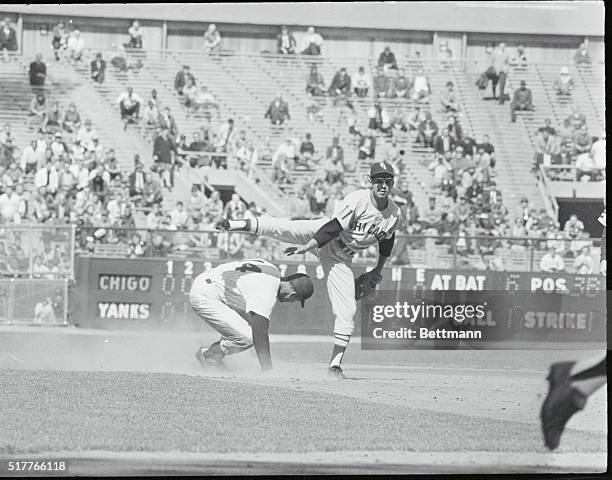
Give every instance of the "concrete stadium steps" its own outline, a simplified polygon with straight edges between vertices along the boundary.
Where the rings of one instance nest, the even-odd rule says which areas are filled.
[[[532,65],[532,69],[538,73],[544,87],[549,93],[548,97],[552,107],[559,111],[559,125],[569,113],[572,104],[580,106],[581,112],[587,117],[587,125],[591,134],[599,136],[601,130],[605,129],[605,104],[603,100],[605,96],[603,77],[601,69],[581,70],[572,65],[568,65],[570,76],[574,79],[575,87],[570,98],[558,98],[553,89],[553,84],[559,75],[560,71],[559,65],[541,64]],[[595,103],[594,98],[602,99]],[[600,76],[602,81],[597,81]]]
[[[0,64],[0,128],[3,128],[4,124],[9,123],[16,139],[20,150],[27,146],[30,140],[36,137],[35,132],[27,127],[26,123],[29,118],[28,113],[29,106],[33,93],[28,81],[27,65],[21,57],[12,57],[10,62],[4,62]]]
[[[472,134],[478,141],[482,140],[483,135],[487,134],[496,150],[495,180],[504,197],[504,203],[510,209],[517,204],[521,197],[527,197],[532,205],[537,208],[543,207],[543,201],[537,187],[536,178],[531,171],[533,156],[533,152],[528,133],[520,122],[514,123],[510,121],[509,101],[500,106],[496,101],[484,101],[483,96],[490,96],[490,88],[481,93],[474,84],[482,72],[477,69],[455,70],[455,81],[464,109],[465,116],[472,129]],[[510,85],[506,90],[510,92]]]

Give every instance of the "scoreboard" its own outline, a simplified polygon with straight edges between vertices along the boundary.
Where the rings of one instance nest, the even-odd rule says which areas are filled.
[[[204,324],[191,310],[189,294],[194,278],[221,262],[176,258],[120,259],[89,257],[78,257],[76,265],[76,283],[70,294],[70,323],[89,327],[116,329],[124,328],[173,329],[202,330]],[[378,290],[395,293],[399,296],[406,291],[468,291],[497,292],[519,301],[524,295],[539,294],[561,295],[565,306],[580,308],[589,303],[600,303],[606,290],[605,277],[594,275],[548,274],[543,272],[526,273],[483,271],[467,271],[398,267],[388,267]],[[315,285],[315,294],[304,309],[295,304],[277,304],[272,315],[270,328],[272,333],[316,334],[327,335],[332,331],[333,320],[322,268],[318,263],[288,262],[277,264],[282,274],[287,275],[298,272],[310,275]],[[525,314],[525,326],[538,325],[538,316],[544,312],[527,310]],[[360,324],[359,319],[361,302],[357,303],[356,332],[359,333]],[[365,266],[356,265],[353,269],[356,277],[365,271]],[[601,309],[605,316],[605,304]]]

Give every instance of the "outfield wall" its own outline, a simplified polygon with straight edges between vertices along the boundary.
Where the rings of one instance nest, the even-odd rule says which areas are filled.
[[[96,257],[78,257],[76,264],[76,282],[70,294],[70,323],[83,327],[109,329],[164,329],[197,331],[207,327],[192,313],[189,303],[189,291],[196,276],[214,266],[214,262],[166,258],[136,259],[116,259]],[[606,288],[605,277],[598,275],[551,274],[483,271],[472,270],[458,271],[436,269],[394,267],[386,269],[380,290],[396,293],[397,299],[401,299],[403,292],[428,291],[461,291],[506,292],[510,295],[529,293],[526,297],[533,305],[521,304],[522,312],[517,318],[516,308],[508,309],[507,315],[498,313],[497,317],[514,321],[512,327],[524,339],[537,330],[537,337],[546,341],[563,341],[570,335],[562,330],[570,329],[574,335],[587,342],[605,339],[605,305],[600,305]],[[304,309],[295,304],[279,304],[274,310],[271,323],[271,332],[281,334],[329,334],[334,323],[320,265],[313,263],[287,262],[278,266],[284,274],[303,272],[309,274],[315,282],[315,294]],[[550,319],[561,312],[587,311],[588,319],[580,325],[564,326]],[[545,322],[534,328],[533,320],[536,308],[547,309]],[[356,266],[353,272],[358,275],[365,271],[366,267]],[[358,334],[360,329],[360,310],[355,320]],[[555,294],[558,302],[549,301]],[[531,314],[531,325],[526,317]]]

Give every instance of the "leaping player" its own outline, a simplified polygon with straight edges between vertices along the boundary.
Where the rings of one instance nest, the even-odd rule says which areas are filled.
[[[264,259],[252,259],[223,264],[196,277],[190,291],[190,303],[193,309],[200,317],[221,334],[221,339],[208,348],[200,347],[196,352],[196,357],[203,366],[220,365],[225,356],[241,352],[254,346],[258,359],[263,370],[272,370],[272,365],[268,332],[270,314],[276,302],[300,302],[303,308],[305,300],[312,296],[314,289],[312,281],[307,275],[298,273],[283,278],[277,267]]]
[[[317,256],[323,268],[334,317],[334,344],[328,372],[332,375],[342,379],[346,378],[341,367],[342,360],[355,326],[356,300],[372,291],[382,278],[381,272],[387,260],[391,255],[397,230],[401,221],[401,210],[389,196],[394,183],[394,168],[387,161],[372,164],[370,171],[371,188],[354,191],[345,197],[336,215],[332,217],[313,220],[294,220],[265,216],[244,220],[230,220],[223,218],[217,222],[216,229],[249,232],[301,246],[288,248],[285,252],[289,255],[311,252]],[[357,283],[350,268],[354,255],[378,243],[379,257],[376,267],[359,278]]]

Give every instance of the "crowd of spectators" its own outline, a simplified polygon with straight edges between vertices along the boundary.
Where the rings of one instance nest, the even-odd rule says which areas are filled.
[[[534,172],[541,166],[555,168],[546,170],[546,175],[553,180],[601,181],[604,177],[606,164],[606,139],[605,132],[601,133],[599,137],[593,136],[588,129],[585,116],[577,105],[573,105],[568,113],[561,126],[553,127],[550,119],[545,119],[545,125],[539,128],[536,134],[536,140],[534,158]]]
[[[153,166],[148,172],[138,157],[131,172],[122,172],[112,149],[103,146],[87,118],[83,123],[74,103],[63,109],[59,102],[49,102],[43,91],[35,92],[30,107],[30,125],[36,138],[22,148],[17,147],[8,124],[0,136],[0,223],[79,224],[79,247],[94,252],[96,243],[124,245],[129,256],[159,255],[196,248],[212,248],[233,259],[253,251],[274,255],[274,249],[263,240],[235,234],[198,232],[211,229],[221,212],[236,219],[262,214],[255,204],[246,205],[237,195],[223,207],[219,194],[194,187],[188,201],[176,203],[168,212],[162,209],[163,191],[172,188],[174,168],[183,164],[227,168],[229,158],[250,175],[261,158],[271,160],[274,181],[280,185],[292,184],[292,172],[322,166],[323,177],[308,180],[291,200],[290,210],[292,218],[313,218],[333,214],[345,194],[363,185],[347,182],[346,175],[357,167],[348,163],[339,136],[334,136],[326,149],[317,153],[311,134],[305,131],[303,138],[288,137],[278,145],[266,144],[258,148],[244,130],[237,131],[233,119],[214,127],[209,113],[220,105],[204,84],[199,84],[187,64],[176,75],[174,87],[188,113],[205,112],[201,127],[187,140],[169,109],[159,102],[155,89],[146,101],[129,86],[117,99],[123,124],[143,123],[156,132],[153,142]],[[372,161],[382,155],[395,166],[399,178],[393,194],[408,219],[404,232],[420,238],[406,241],[408,246],[421,249],[424,235],[440,235],[439,244],[460,255],[486,255],[485,268],[501,269],[503,261],[494,253],[502,244],[500,237],[526,235],[544,239],[537,246],[549,250],[539,266],[546,271],[563,270],[560,266],[568,256],[575,257],[575,268],[588,271],[588,256],[582,230],[574,237],[549,237],[560,230],[542,213],[529,209],[528,218],[513,218],[505,207],[495,181],[495,149],[485,135],[479,143],[464,133],[459,120],[462,108],[452,80],[439,95],[443,122],[434,121],[431,111],[431,84],[420,62],[415,62],[410,76],[399,64],[388,46],[380,54],[373,76],[361,66],[351,75],[345,67],[337,71],[328,88],[315,62],[311,65],[305,88],[310,97],[330,97],[334,106],[347,107],[355,114],[352,98],[373,100],[367,112],[367,129],[359,130],[357,122],[349,123],[350,140],[357,143],[358,160]],[[407,165],[406,140],[433,150],[433,161],[427,165],[432,172],[434,194],[429,200],[427,208],[420,212],[402,175]],[[491,65],[482,77],[492,82],[493,96],[502,103],[510,98],[504,93],[509,65],[526,66],[527,60],[522,46],[512,59],[502,43],[492,52]],[[310,26],[299,45],[293,33],[283,26],[277,38],[278,54],[320,55],[324,39]],[[571,127],[571,152],[577,164],[581,154],[597,155],[605,163],[605,139],[587,139],[579,113],[573,113],[564,123]],[[53,45],[57,59],[64,50],[68,58],[80,62],[85,46],[78,30],[70,30],[60,23],[54,28]],[[282,127],[290,118],[288,103],[278,93],[265,114],[273,126]],[[549,124],[540,133],[543,145],[536,156],[536,164],[558,161],[551,138],[558,136]],[[522,81],[511,101],[511,112],[532,108],[531,94]],[[47,68],[39,55],[28,70],[32,87],[44,86]],[[221,36],[212,23],[204,33],[204,48],[209,54],[220,51]],[[553,87],[559,96],[571,96],[573,81],[565,67]],[[129,28],[129,41],[124,48],[142,49],[143,28],[135,20]],[[146,229],[143,234],[123,232],[119,227],[135,228],[134,208],[143,208],[146,214]],[[99,53],[90,65],[92,80],[104,83],[106,63]],[[414,103],[409,115],[400,107],[390,112],[387,99],[411,99]],[[111,62],[116,68],[134,69],[120,52]],[[511,249],[520,250],[528,245],[504,241]],[[562,232],[578,230],[574,219]],[[468,241],[470,236],[484,236],[490,240]],[[6,44],[0,32],[0,49]],[[401,248],[396,262],[405,254]],[[376,256],[374,250],[363,255]],[[559,242],[568,245],[561,251]]]

